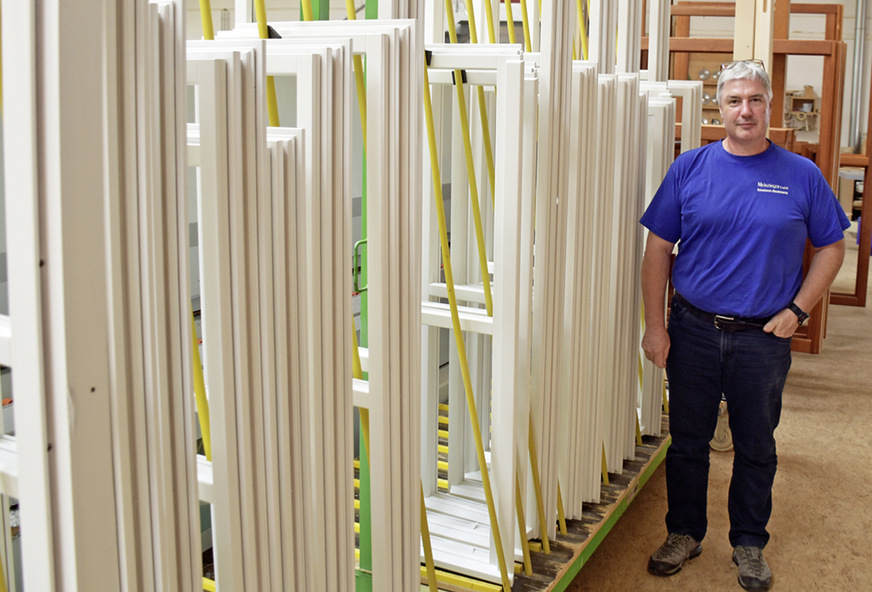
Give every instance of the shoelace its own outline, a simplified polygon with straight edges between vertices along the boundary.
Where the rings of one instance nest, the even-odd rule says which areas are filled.
[[[663,555],[669,555],[675,552],[679,552],[684,551],[684,547],[690,545],[689,537],[686,535],[673,534],[668,535],[666,542],[661,549]]]
[[[752,547],[753,548],[741,549],[738,550],[737,555],[740,565],[744,564],[744,567],[755,576],[763,576],[766,570],[766,564],[760,550]]]

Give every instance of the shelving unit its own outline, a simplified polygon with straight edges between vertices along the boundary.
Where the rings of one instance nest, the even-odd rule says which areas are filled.
[[[722,124],[716,97],[717,93],[717,81],[722,63],[732,60],[731,54],[700,54],[694,53],[689,55],[687,74],[687,79],[702,81],[703,85],[702,106],[700,116],[702,125],[718,125]]]

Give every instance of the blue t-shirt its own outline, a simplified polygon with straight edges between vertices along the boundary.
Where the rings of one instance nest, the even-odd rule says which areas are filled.
[[[785,308],[795,296],[801,286],[803,255],[807,238],[817,248],[839,241],[850,224],[843,210],[814,162],[771,143],[765,152],[752,156],[736,156],[726,151],[719,141],[679,155],[672,165],[640,222],[658,237],[679,245],[672,276],[674,288],[691,303],[699,308],[720,314],[753,318],[770,316]]]

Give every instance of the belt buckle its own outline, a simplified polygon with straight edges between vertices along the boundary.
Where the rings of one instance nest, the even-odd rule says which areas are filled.
[[[714,315],[714,326],[719,330],[729,330],[726,326],[722,326],[718,323],[736,323],[736,318],[722,315]]]

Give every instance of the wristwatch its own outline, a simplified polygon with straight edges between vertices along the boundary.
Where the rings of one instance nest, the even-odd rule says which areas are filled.
[[[792,301],[788,307],[789,311],[790,310],[796,315],[798,320],[798,324],[801,325],[809,318],[809,314],[805,312],[801,309]]]

